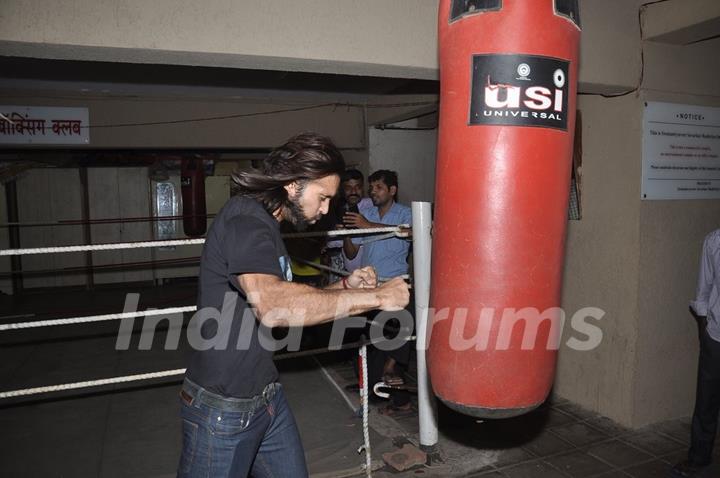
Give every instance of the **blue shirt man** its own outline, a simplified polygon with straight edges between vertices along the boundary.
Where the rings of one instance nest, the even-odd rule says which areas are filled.
[[[398,186],[397,173],[387,170],[379,170],[368,176],[369,194],[374,207],[360,210],[361,214],[347,213],[344,217],[344,224],[361,228],[378,228],[412,223],[411,209],[396,202]],[[370,235],[363,238],[344,239],[344,250],[350,259],[358,253],[359,244],[362,244],[361,259],[362,266],[373,266],[379,279],[386,280],[408,273],[407,257],[410,245],[408,240],[395,237],[373,240],[374,236]],[[410,349],[408,341],[398,348],[390,351],[383,351],[371,347],[369,350],[371,366],[368,371],[369,383],[375,383],[381,380],[390,385],[403,385],[402,371],[407,370],[410,355]],[[392,393],[390,404],[385,408],[380,410],[380,414],[392,416],[396,413],[408,412],[412,409],[408,392]],[[376,356],[383,360],[375,360]]]
[[[368,177],[369,195],[374,207],[364,208],[360,214],[348,212],[345,216],[345,224],[359,228],[377,228],[403,224],[411,225],[412,221],[411,209],[396,202],[398,184],[396,172],[387,170],[378,170]],[[344,240],[344,249],[348,258],[353,259],[359,252],[359,245],[363,245],[361,253],[361,266],[374,266],[378,277],[387,279],[408,273],[407,257],[409,250],[409,241],[404,239],[390,238],[379,240],[373,240],[373,236]]]

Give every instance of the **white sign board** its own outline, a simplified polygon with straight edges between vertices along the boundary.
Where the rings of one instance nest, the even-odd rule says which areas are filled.
[[[54,107],[36,107],[0,105],[0,144],[89,144],[89,114],[87,108]]]
[[[642,187],[641,195],[642,199],[713,199],[720,198],[720,108],[716,108],[657,102],[647,102],[643,119]]]

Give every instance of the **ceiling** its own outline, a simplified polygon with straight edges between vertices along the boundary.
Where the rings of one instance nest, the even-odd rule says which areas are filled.
[[[59,60],[38,59],[0,56],[0,88],[7,90],[32,90],[38,92],[76,95],[91,94],[95,95],[161,97],[181,96],[185,97],[222,98],[264,96],[280,97],[295,96],[311,97],[326,96],[352,98],[386,95],[435,94],[439,93],[439,82],[431,80],[362,76],[286,71],[255,70],[230,68]]]

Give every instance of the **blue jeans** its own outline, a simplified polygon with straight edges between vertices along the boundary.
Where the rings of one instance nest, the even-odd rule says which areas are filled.
[[[223,399],[200,388],[198,393],[191,396],[183,392],[181,396],[181,410],[183,441],[182,452],[177,477],[182,478],[206,477],[213,478],[220,477],[289,478],[308,477],[303,448],[294,418],[280,384],[272,384],[274,395],[267,400],[257,396],[252,410],[238,411],[236,407],[225,407],[217,398]],[[206,396],[212,396],[212,406],[207,404]]]

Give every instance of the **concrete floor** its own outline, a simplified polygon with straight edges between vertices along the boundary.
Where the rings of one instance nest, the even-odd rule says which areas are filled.
[[[78,391],[0,401],[0,477],[173,477],[180,452],[179,379],[160,379],[134,384],[111,386],[91,391]],[[689,438],[688,419],[659,424],[642,430],[628,430],[555,396],[546,405],[527,415],[515,419],[479,422],[439,406],[440,460],[399,474],[386,465],[374,472],[375,477],[558,477],[668,477],[671,464],[683,458]],[[175,351],[162,350],[163,337],[159,333],[151,350],[138,350],[139,333],[134,334],[129,351],[116,351],[117,322],[0,333],[0,391],[185,367],[186,345]],[[282,380],[298,422],[311,474],[318,477],[347,476],[365,460],[356,450],[362,442],[361,422],[351,411],[358,403],[355,395],[340,390],[355,380],[351,361],[335,356],[327,355],[278,362]],[[48,291],[26,295],[20,300],[0,296],[0,323],[121,311],[125,292],[142,292],[140,309],[192,304],[195,285],[178,283],[154,288],[139,287],[107,288],[94,291]],[[378,415],[375,404],[371,413],[371,438],[374,459],[407,443],[417,444],[417,416],[393,419]],[[705,476],[720,477],[720,467],[713,467]]]

